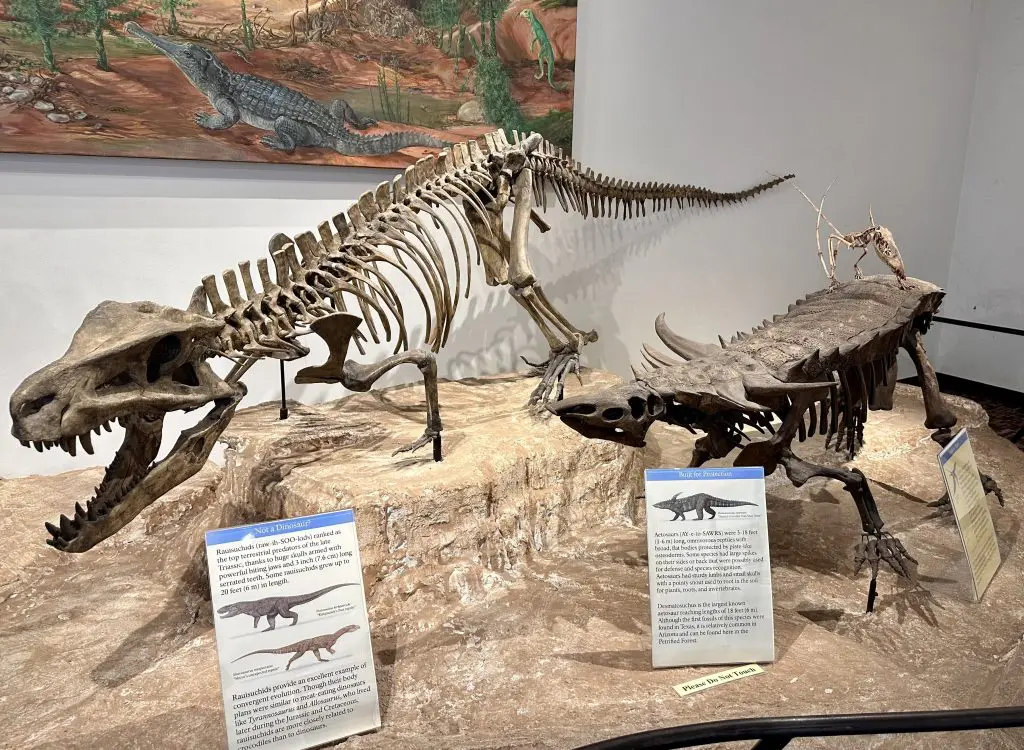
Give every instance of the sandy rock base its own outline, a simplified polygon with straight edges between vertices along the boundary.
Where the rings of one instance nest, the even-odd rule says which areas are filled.
[[[670,686],[713,672],[715,667],[651,670],[646,549],[636,482],[641,464],[637,451],[577,439],[560,425],[518,411],[535,381],[516,378],[442,387],[442,404],[461,398],[459,408],[446,408],[446,461],[389,457],[389,452],[422,430],[419,389],[400,389],[312,409],[296,407],[291,425],[274,425],[269,407],[240,412],[229,434],[233,446],[224,469],[209,467],[94,555],[62,556],[44,547],[41,524],[91,487],[99,470],[0,482],[0,503],[9,522],[0,579],[0,746],[24,748],[215,748],[226,746],[209,601],[203,600],[197,540],[206,527],[355,504],[371,609],[384,728],[348,741],[345,748],[566,748],[643,729],[735,717],[1016,705],[1024,703],[1024,551],[1018,537],[1024,516],[1024,455],[984,427],[984,413],[972,403],[951,398],[983,466],[1005,488],[1007,508],[991,506],[1004,562],[982,603],[971,604],[958,587],[963,554],[952,522],[932,516],[923,503],[941,494],[941,483],[918,391],[900,385],[893,412],[871,415],[859,464],[871,481],[884,520],[920,561],[921,589],[882,574],[876,614],[863,615],[867,576],[852,577],[852,545],[860,538],[856,509],[837,483],[815,480],[799,490],[772,476],[768,500],[778,659],[762,674],[679,699]],[[1010,730],[977,734],[803,740],[793,748],[927,747],[1012,748],[1024,747],[1024,731]],[[679,465],[693,439],[659,428],[646,453],[650,465]],[[822,449],[813,443],[798,448],[811,459]]]

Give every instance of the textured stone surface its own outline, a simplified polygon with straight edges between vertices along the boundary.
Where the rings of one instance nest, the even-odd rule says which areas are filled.
[[[680,699],[670,686],[717,670],[713,667],[652,671],[644,530],[629,519],[641,515],[627,497],[590,483],[601,456],[635,474],[627,453],[589,454],[570,432],[517,411],[534,381],[517,379],[472,386],[446,412],[446,462],[439,467],[421,458],[390,458],[390,451],[421,431],[420,389],[400,390],[312,409],[295,406],[289,426],[275,424],[270,407],[241,412],[230,433],[235,446],[223,471],[211,466],[147,513],[128,532],[85,556],[60,556],[43,545],[42,523],[93,485],[99,470],[0,482],[0,503],[9,522],[0,576],[0,720],[6,728],[0,745],[23,748],[217,748],[225,745],[211,616],[196,575],[199,534],[208,525],[249,520],[283,509],[290,514],[355,503],[359,513],[384,722],[382,731],[345,742],[347,749],[567,748],[630,731],[731,717],[947,708],[1023,704],[1024,551],[1018,537],[1024,516],[1024,456],[984,427],[984,413],[968,402],[952,399],[983,465],[1006,489],[1007,508],[991,507],[1005,562],[981,604],[968,603],[945,579],[954,579],[962,554],[951,522],[933,518],[923,503],[942,492],[918,393],[900,385],[894,412],[870,415],[865,449],[857,463],[872,481],[882,516],[919,559],[924,590],[914,590],[883,573],[876,614],[863,615],[867,576],[852,577],[852,546],[860,536],[856,510],[836,483],[815,480],[799,491],[775,476],[769,479],[769,510],[778,660],[763,674]],[[796,748],[1016,748],[1024,746],[1024,731],[793,742]],[[651,465],[684,464],[693,438],[683,431],[659,431],[646,456]],[[583,465],[560,490],[539,469],[574,451]],[[458,385],[442,385],[442,404],[450,404]],[[481,487],[491,488],[494,503],[490,517]],[[797,449],[812,458],[821,446],[813,442]],[[354,460],[351,474],[339,464],[342,456]]]

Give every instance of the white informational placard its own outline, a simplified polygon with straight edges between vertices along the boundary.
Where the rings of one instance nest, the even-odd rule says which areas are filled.
[[[347,510],[206,532],[206,544],[229,750],[301,750],[380,727],[381,723],[370,634],[353,511]]]
[[[965,551],[970,570],[974,600],[979,602],[1001,563],[1000,552],[984,489],[966,429],[962,429],[939,453],[938,460]]]
[[[645,471],[653,667],[769,662],[774,660],[773,610],[764,475],[762,467],[694,469],[661,469]]]

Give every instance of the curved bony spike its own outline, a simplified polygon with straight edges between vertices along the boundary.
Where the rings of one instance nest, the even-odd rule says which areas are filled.
[[[872,207],[870,203],[869,204],[869,218],[870,226],[875,228],[876,224],[873,215]]]
[[[660,313],[655,322],[655,331],[661,341],[674,353],[686,360],[696,359],[716,353],[720,348],[689,340],[679,335],[669,328],[665,320],[665,313]]]

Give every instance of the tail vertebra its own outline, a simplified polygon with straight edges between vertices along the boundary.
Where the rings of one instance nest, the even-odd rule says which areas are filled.
[[[651,201],[653,210],[657,211],[675,205],[680,208],[697,205],[710,206],[740,203],[795,177],[794,173],[776,177],[743,190],[734,192],[721,192],[697,186],[666,183],[639,183],[603,176],[564,156],[559,148],[545,140],[530,156],[529,163],[534,172],[536,187],[543,201],[546,185],[550,184],[564,210],[575,210],[585,215],[606,216],[610,214],[612,201],[615,207],[614,216],[618,218],[620,204],[624,209],[624,216],[630,218],[636,213],[646,215],[646,202]]]
[[[300,604],[307,603],[335,589],[346,586],[353,586],[357,583],[342,583],[326,587],[317,591],[307,594],[286,597],[292,606],[296,606]]]
[[[271,654],[288,653],[279,649],[265,649],[251,652],[238,657],[232,660],[232,663],[247,657],[258,654]]]
[[[750,506],[755,506],[759,504],[753,502],[730,500],[729,499],[713,498],[707,503],[713,507],[727,507]]]

